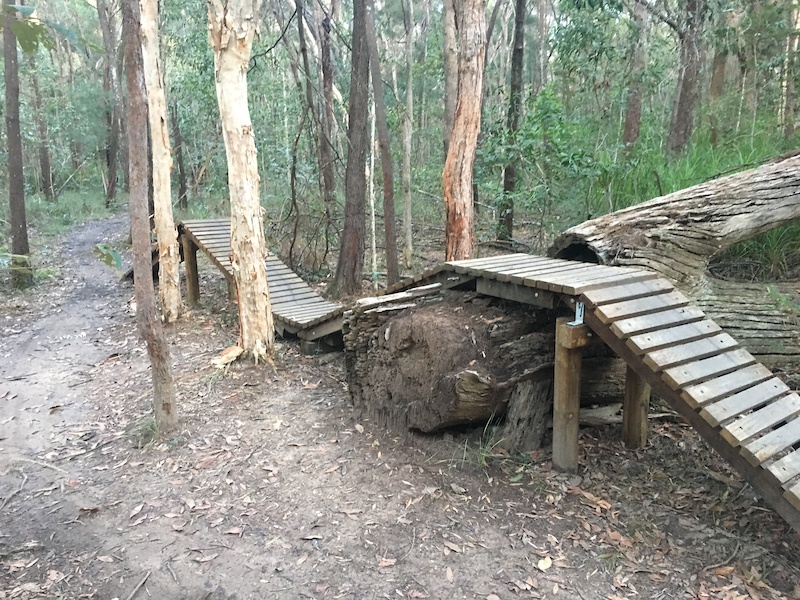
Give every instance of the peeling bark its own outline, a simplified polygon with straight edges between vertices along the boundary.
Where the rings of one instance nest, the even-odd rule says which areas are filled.
[[[171,148],[168,130],[168,116],[163,84],[158,35],[158,9],[157,0],[140,0],[141,20],[142,58],[147,96],[151,146],[154,219],[159,256],[159,296],[162,318],[167,324],[176,321],[182,312],[179,265],[180,260],[177,231],[173,218],[170,173],[172,166]]]
[[[255,361],[270,361],[274,348],[274,331],[265,266],[266,250],[259,191],[260,183],[254,134],[247,101],[248,95],[246,74],[254,36],[256,32],[261,0],[208,0],[208,23],[210,43],[214,51],[216,88],[226,150],[231,211],[231,260],[238,293],[240,335],[239,344]]]

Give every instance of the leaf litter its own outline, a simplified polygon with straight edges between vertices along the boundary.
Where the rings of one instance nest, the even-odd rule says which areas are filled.
[[[138,434],[150,415],[149,368],[130,313],[85,312],[86,330],[100,332],[108,360],[95,361],[78,387],[82,412],[74,418],[73,400],[42,405],[64,407],[51,417],[72,418],[32,455],[41,465],[24,465],[31,480],[4,508],[0,547],[0,598],[81,597],[180,597],[226,598],[228,594],[274,598],[403,597],[564,598],[798,598],[800,540],[688,428],[671,420],[652,423],[649,447],[638,452],[623,449],[618,426],[582,429],[582,464],[577,476],[552,472],[547,448],[526,457],[492,456],[485,465],[463,459],[465,447],[479,447],[482,430],[466,430],[443,436],[415,436],[381,431],[352,411],[343,387],[342,360],[303,356],[294,343],[280,342],[274,371],[231,362],[214,371],[208,364],[221,348],[235,347],[235,309],[225,301],[226,288],[213,268],[202,272],[203,305],[169,332],[181,394],[181,428],[173,437],[141,443]],[[111,288],[102,302],[125,306],[131,288]],[[19,487],[13,471],[0,470],[0,497]],[[67,303],[68,290],[56,290],[50,301]],[[44,302],[14,328],[34,322]],[[62,465],[64,474],[45,465]]]

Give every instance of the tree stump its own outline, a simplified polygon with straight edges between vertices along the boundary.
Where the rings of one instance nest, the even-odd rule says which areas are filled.
[[[507,415],[501,445],[513,453],[539,449],[552,406],[552,389],[556,312],[507,301],[483,298],[473,293],[454,292],[413,299],[398,293],[394,299],[365,301],[344,318],[344,332],[346,376],[354,407],[361,415],[396,432],[412,430],[430,432],[462,424],[482,423]],[[607,373],[621,370],[608,368],[618,362],[599,340],[586,349],[584,367],[586,377],[583,399],[585,403],[621,402],[624,372],[609,380]]]

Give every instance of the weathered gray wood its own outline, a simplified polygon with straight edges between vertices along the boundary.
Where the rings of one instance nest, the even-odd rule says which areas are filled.
[[[654,371],[659,371],[673,366],[698,360],[719,354],[725,351],[737,347],[739,343],[726,333],[721,333],[714,336],[680,344],[648,352],[644,357],[644,363]]]
[[[792,452],[774,462],[768,467],[768,471],[774,476],[777,482],[781,485],[785,484],[796,477],[800,476],[800,450],[793,450]]]
[[[584,295],[585,301],[588,306],[600,306],[606,304],[627,300],[631,300],[672,291],[675,287],[665,279],[661,279],[640,281],[631,283],[626,282],[616,286],[602,288],[585,292]]]
[[[742,349],[737,349],[722,354],[664,370],[662,378],[674,390],[703,381],[706,381],[733,371],[737,369],[754,363],[755,359],[746,351]]]
[[[796,374],[793,368],[800,360],[800,320],[780,302],[780,293],[791,300],[797,287],[797,282],[773,283],[769,285],[720,280],[711,275],[710,264],[722,251],[760,234],[800,219],[800,156],[793,157],[695,186],[588,221],[569,229],[556,238],[548,254],[557,258],[590,257],[602,264],[652,269],[666,277],[685,293],[712,319],[768,368]],[[790,375],[793,387],[800,387],[800,374]]]
[[[800,419],[795,419],[776,429],[773,430],[761,437],[745,444],[742,448],[742,454],[751,464],[756,465],[763,463],[796,443],[800,442]]]
[[[780,398],[753,412],[737,419],[721,430],[721,434],[731,445],[738,446],[752,437],[800,413],[800,397],[794,394]]]
[[[547,291],[533,289],[501,281],[478,278],[476,282],[476,292],[481,294],[545,308],[553,308],[555,305],[555,296]]]
[[[627,341],[627,346],[637,354],[640,355],[681,343],[691,342],[720,332],[721,328],[714,322],[709,320],[695,322],[632,336]]]
[[[622,339],[636,335],[647,333],[682,324],[701,320],[705,318],[705,314],[695,307],[685,306],[656,313],[617,320],[611,325],[611,329],[615,336]]]
[[[678,291],[675,291],[628,301],[623,301],[595,308],[595,313],[604,325],[620,319],[627,319],[682,307],[687,305],[690,301]]]
[[[728,420],[782,396],[789,392],[789,388],[778,379],[773,377],[763,382],[704,406],[700,414],[711,426],[716,426]]]
[[[702,383],[688,386],[681,393],[682,398],[692,409],[702,406],[747,389],[765,380],[773,378],[773,373],[761,364],[753,364]]]

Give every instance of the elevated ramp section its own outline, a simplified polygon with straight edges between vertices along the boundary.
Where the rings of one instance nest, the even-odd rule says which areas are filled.
[[[557,301],[575,307],[579,301],[585,305],[584,319],[591,330],[616,352],[660,396],[688,421],[709,444],[738,471],[752,486],[794,529],[800,529],[800,398],[702,312],[667,280],[643,270],[585,264],[519,254],[447,263],[418,279],[423,284],[432,278],[467,277],[475,279],[477,291],[496,289],[498,296],[547,305]]]
[[[272,310],[276,328],[281,335],[285,332],[294,333],[303,339],[314,340],[340,330],[343,308],[340,304],[327,301],[274,255],[269,255],[265,262]],[[185,220],[178,225],[186,266],[189,301],[194,301],[199,294],[196,265],[196,251],[200,249],[226,277],[230,290],[235,291],[235,283],[230,260],[230,218],[209,220]]]

